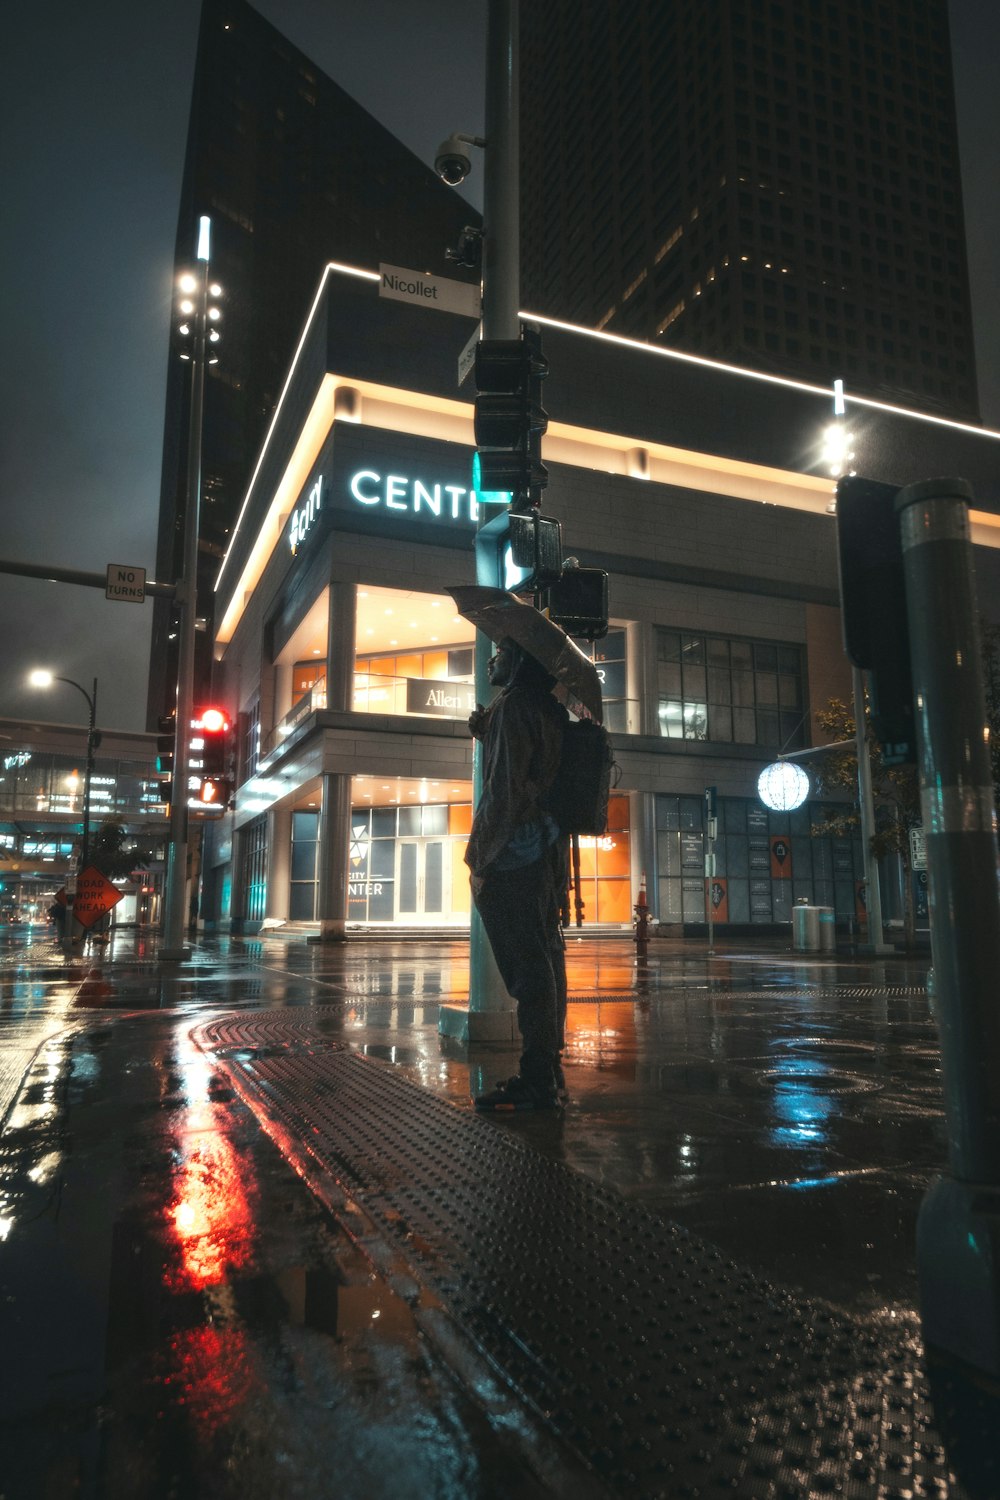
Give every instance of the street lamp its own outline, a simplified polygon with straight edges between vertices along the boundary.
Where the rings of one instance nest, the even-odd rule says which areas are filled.
[[[197,610],[197,576],[201,494],[202,438],[206,367],[217,362],[220,287],[209,279],[211,220],[205,215],[199,219],[195,269],[180,276],[178,287],[180,297],[177,306],[181,358],[190,361],[192,367],[182,559],[182,574],[174,594],[179,607],[179,634],[173,782],[161,960],[180,961],[186,956],[184,946],[189,827],[188,788],[190,764],[190,731],[193,712]]]
[[[92,693],[88,693],[82,685],[72,679],[56,675],[46,669],[38,669],[29,674],[29,685],[39,688],[49,688],[57,681],[74,687],[86,699],[89,713],[82,821],[82,844],[81,867],[85,869],[89,862],[91,785],[95,753],[100,737],[96,729],[97,678],[94,679]]]

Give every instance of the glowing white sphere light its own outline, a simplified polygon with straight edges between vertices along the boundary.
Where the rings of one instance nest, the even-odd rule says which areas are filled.
[[[790,761],[771,763],[760,774],[757,785],[758,795],[765,806],[774,811],[791,811],[801,806],[808,796],[810,789],[809,777],[801,767]]]

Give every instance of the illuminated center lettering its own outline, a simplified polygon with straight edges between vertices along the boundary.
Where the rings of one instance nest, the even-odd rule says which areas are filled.
[[[354,472],[349,481],[350,494],[357,503],[370,508],[381,507],[387,511],[406,512],[421,519],[450,521],[459,520],[475,523],[479,517],[479,501],[475,490],[459,485],[436,483],[430,485],[421,480],[395,474],[381,474],[373,469]]]
[[[293,512],[289,527],[289,542],[293,556],[297,551],[299,546],[314,523],[321,505],[321,497],[322,475],[318,475],[302,506]]]

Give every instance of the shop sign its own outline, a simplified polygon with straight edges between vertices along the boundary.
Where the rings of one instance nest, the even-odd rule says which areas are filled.
[[[31,752],[22,751],[4,757],[4,766],[6,770],[9,770],[22,767],[28,764],[33,756]]]
[[[369,509],[379,508],[388,512],[403,512],[430,522],[447,522],[458,521],[476,523],[479,518],[479,501],[475,491],[465,486],[438,483],[426,484],[423,480],[400,474],[383,474],[370,469],[362,469],[349,476],[349,491],[354,502]]]
[[[411,713],[421,713],[456,718],[466,717],[474,711],[476,701],[474,685],[445,680],[421,679],[406,679],[406,712]]]
[[[322,475],[318,475],[302,506],[296,509],[291,516],[288,533],[291,551],[294,555],[314,524],[321,506]]]

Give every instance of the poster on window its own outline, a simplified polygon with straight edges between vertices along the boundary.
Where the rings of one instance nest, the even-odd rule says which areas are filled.
[[[729,922],[728,899],[728,887],[726,877],[714,877],[706,881],[706,892],[710,907],[712,920],[718,922]]]
[[[778,835],[770,837],[770,861],[771,875],[773,879],[792,879],[792,861],[790,840],[786,836]]]

